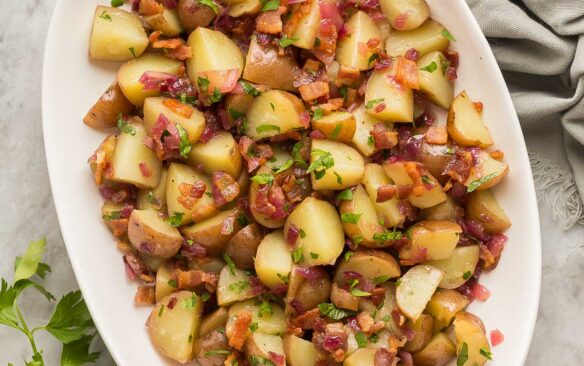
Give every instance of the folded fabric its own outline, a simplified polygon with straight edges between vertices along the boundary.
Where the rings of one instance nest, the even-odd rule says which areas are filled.
[[[568,160],[572,168],[574,182],[580,197],[566,201],[565,205],[577,205],[571,209],[576,214],[573,223],[584,220],[584,207],[582,200],[584,196],[584,0],[526,0],[520,1],[498,0],[466,0],[488,40],[506,80],[523,128],[544,133],[548,124],[553,123],[561,124],[564,131],[564,146]]]

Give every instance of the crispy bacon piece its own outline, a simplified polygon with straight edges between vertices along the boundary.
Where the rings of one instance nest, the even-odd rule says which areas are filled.
[[[359,69],[349,67],[341,65],[337,76],[337,80],[335,82],[337,86],[341,86],[343,84],[349,85],[353,85],[358,82],[360,77],[360,73]]]
[[[180,269],[174,269],[172,277],[177,280],[177,285],[179,289],[189,289],[204,285],[206,289],[210,292],[214,292],[216,288],[218,280],[218,275],[214,273],[197,270],[192,270],[184,271]]]
[[[191,47],[183,44],[181,44],[181,45],[177,47],[170,50],[169,51],[167,55],[172,58],[179,60],[184,61],[193,57],[193,53]]]
[[[319,108],[323,111],[325,115],[330,113],[339,109],[343,106],[344,100],[343,98],[335,98],[327,100],[327,103],[319,104],[318,107]],[[315,109],[317,108],[312,107]]]
[[[179,148],[180,144],[180,137],[175,124],[170,122],[164,114],[160,114],[156,122],[151,131],[151,137],[153,138],[157,157],[161,160],[176,158],[180,157],[180,152]]]
[[[331,64],[334,59],[337,44],[338,34],[338,30],[335,23],[332,19],[321,19],[319,28],[317,36],[319,40],[318,46],[314,47],[312,51],[315,56],[324,63],[328,65]]]
[[[108,227],[116,238],[120,238],[126,235],[127,233],[129,220],[126,218],[119,218],[121,219],[117,219],[105,220],[105,222]]]
[[[150,43],[154,43],[154,42],[158,41],[158,40],[162,34],[162,32],[160,31],[154,31],[149,35],[149,39]]]
[[[321,81],[316,81],[311,83],[303,85],[298,88],[302,98],[304,101],[309,102],[322,97],[328,97],[329,93],[329,84],[325,82]]]
[[[280,34],[283,29],[283,24],[281,19],[281,15],[287,10],[284,6],[280,6],[277,10],[273,10],[264,12],[257,16],[256,21],[256,30],[261,33],[274,34]]]
[[[231,175],[222,171],[215,171],[212,176],[212,191],[214,201],[217,206],[221,206],[225,204],[234,200],[239,194],[240,189],[238,184]]]
[[[430,144],[436,144],[443,145],[447,143],[448,141],[448,135],[447,131],[445,127],[431,126],[430,126],[427,131],[425,135],[425,137],[426,141]]]
[[[342,361],[344,358],[344,351],[347,349],[348,334],[344,327],[342,323],[333,323],[326,325],[324,334],[324,338],[322,342],[322,348],[326,351],[332,354],[336,361]],[[338,352],[339,350],[343,352]]]
[[[297,184],[297,180],[296,176],[292,175],[288,175],[284,180],[282,187],[287,200],[292,203],[299,202],[302,200],[302,192],[301,185]]]
[[[397,188],[395,185],[387,184],[386,185],[382,185],[377,188],[377,193],[376,202],[381,203],[381,202],[385,202],[392,199],[397,193]]]
[[[397,57],[397,66],[396,79],[399,83],[408,88],[414,89],[418,89],[420,88],[419,84],[418,69],[416,62],[410,60],[404,57]]]
[[[139,5],[139,9],[138,11],[140,15],[143,15],[147,16],[152,15],[161,14],[165,11],[163,5],[154,0],[140,0]]]
[[[370,135],[374,137],[374,145],[376,149],[390,149],[398,144],[398,133],[394,131],[389,131],[384,123],[379,123],[374,126],[374,130],[370,131]]]
[[[375,322],[373,318],[370,313],[364,311],[357,314],[357,323],[362,331],[366,333],[374,333],[380,330],[385,327],[385,322],[381,321]]]
[[[155,291],[154,286],[145,285],[141,285],[136,288],[138,289],[137,290],[135,296],[135,303],[138,305],[150,305],[155,304]]]
[[[103,183],[103,179],[108,177],[109,174],[113,173],[111,166],[111,161],[116,144],[116,138],[113,134],[104,139],[97,149],[88,160],[88,162],[92,171],[95,181],[97,185],[101,185]]]
[[[189,210],[192,209],[197,200],[201,198],[205,192],[207,188],[206,184],[203,181],[199,180],[192,184],[184,182],[179,185],[180,196],[176,200],[184,207]]]
[[[128,243],[122,240],[120,240],[116,242],[116,246],[118,250],[124,254],[127,254],[133,251],[133,250],[132,246]]]
[[[307,311],[295,318],[290,320],[293,325],[304,330],[316,329],[320,327],[322,329],[322,325],[327,323],[320,316],[320,312],[318,308],[315,308]]]
[[[252,320],[252,316],[251,312],[246,310],[241,310],[237,315],[237,317],[234,323],[232,334],[229,338],[229,345],[234,348],[241,351],[248,333],[248,328]]]
[[[134,252],[130,252],[123,256],[123,260],[125,264],[126,269],[126,273],[131,281],[136,278],[136,276],[145,282],[150,283],[154,282],[154,277],[152,273],[148,268],[142,259]]]
[[[318,61],[311,58],[307,60],[306,61],[303,67],[303,70],[307,72],[315,74],[319,71],[321,64],[322,63]]]
[[[161,40],[159,39],[152,43],[153,48],[160,49],[166,48],[167,49],[173,49],[178,47],[183,44],[184,44],[184,41],[179,38],[174,38],[172,39],[167,39]]]
[[[494,159],[500,161],[502,161],[504,157],[504,152],[500,150],[496,150],[491,152],[490,151],[490,156]]]

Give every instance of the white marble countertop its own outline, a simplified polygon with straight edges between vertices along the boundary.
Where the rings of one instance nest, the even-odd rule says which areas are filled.
[[[43,145],[41,123],[41,76],[44,41],[55,0],[3,1],[3,10],[0,14],[0,98],[0,202],[3,208],[0,212],[0,277],[12,278],[13,259],[24,251],[29,241],[46,236],[48,241],[44,261],[51,264],[53,272],[45,282],[47,286],[58,297],[77,287],[60,232],[50,191]],[[527,364],[532,366],[573,365],[581,364],[584,353],[584,343],[579,336],[584,326],[584,318],[581,314],[584,302],[584,228],[578,227],[565,231],[553,218],[550,208],[541,203],[540,210],[543,246],[543,280],[538,321]],[[29,343],[24,336],[7,327],[0,327],[0,364],[11,362],[18,364],[30,355]],[[541,152],[562,165],[561,132],[552,126],[545,141],[537,141],[526,131],[530,151]],[[44,306],[42,297],[30,292],[21,299],[21,305],[29,323],[36,324],[49,316],[49,306]],[[45,333],[38,337],[47,365],[59,365],[60,345]],[[100,341],[94,347],[103,351],[98,365],[112,365],[113,361]]]

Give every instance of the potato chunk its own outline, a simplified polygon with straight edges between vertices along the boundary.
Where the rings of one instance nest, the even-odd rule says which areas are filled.
[[[383,202],[376,202],[377,196],[377,190],[380,186],[394,183],[385,173],[382,167],[379,164],[371,163],[366,165],[365,172],[362,182],[367,191],[368,194],[371,201],[374,205],[377,212],[378,216],[382,218],[382,225],[388,228],[392,228],[398,226],[402,226],[405,220],[405,215],[401,212],[399,207],[400,201],[395,197],[390,200]]]
[[[344,273],[350,271],[358,273],[362,276],[371,280],[383,278],[387,280],[393,278],[400,276],[401,270],[399,265],[393,256],[380,250],[372,250],[368,249],[354,252],[348,261],[342,261],[337,267],[333,281],[342,287],[346,282]]]
[[[413,355],[413,359],[416,365],[423,366],[441,366],[445,365],[456,356],[456,348],[454,344],[450,339],[446,333],[441,332],[433,336],[426,346],[421,350]]]
[[[141,20],[137,15],[121,9],[101,5],[96,7],[89,44],[89,53],[91,58],[96,60],[113,61],[123,61],[130,60],[141,55],[149,44],[149,40]]]
[[[415,49],[419,52],[421,56],[433,51],[443,51],[447,49],[449,45],[449,40],[444,35],[446,28],[440,23],[432,19],[428,19],[423,25],[415,29],[407,31],[395,31],[390,32],[386,40],[386,51],[389,56],[405,56],[406,52],[411,49]]]
[[[334,112],[319,119],[311,121],[312,128],[321,131],[327,139],[348,143],[352,141],[355,131],[356,120],[354,116],[347,112]]]
[[[267,302],[269,301],[262,302],[252,299],[241,302],[236,303],[230,306],[228,320],[225,328],[225,332],[229,337],[232,333],[234,324],[238,314],[242,311],[249,311],[252,315],[252,325],[254,322],[257,326],[255,332],[274,335],[286,334],[287,324],[283,309],[278,304]]]
[[[291,44],[297,47],[307,49],[313,49],[321,19],[319,3],[317,0],[310,0],[310,8],[308,12],[300,17],[295,28],[292,31],[292,35],[288,37],[291,39],[297,39]],[[303,4],[294,5],[291,19],[297,15],[295,13],[299,11]]]
[[[245,134],[255,140],[271,137],[288,132],[295,129],[305,129],[300,114],[305,112],[304,106],[299,98],[292,94],[284,91],[272,90],[263,93],[255,99],[253,103],[246,113],[247,120],[249,125]]]
[[[313,140],[311,148],[311,157],[310,161],[311,165],[315,167],[311,174],[312,185],[315,190],[331,189],[336,190],[353,186],[361,181],[364,173],[364,161],[361,155],[356,150],[349,146],[339,142],[328,140]]]
[[[239,301],[243,301],[257,296],[259,293],[252,291],[252,290],[248,273],[235,267],[225,266],[220,273],[217,288],[217,302],[219,306],[227,306]]]
[[[422,181],[425,183],[434,185],[431,190],[427,190],[422,194],[418,196],[411,194],[408,198],[413,207],[417,207],[422,209],[432,207],[445,201],[447,197],[440,184],[434,176],[430,172],[423,168],[422,175]],[[385,163],[383,167],[387,175],[398,185],[410,185],[415,183],[407,173],[404,162],[396,162],[394,163]]]
[[[493,140],[489,131],[482,117],[482,107],[477,109],[477,105],[470,99],[466,91],[462,91],[453,101],[448,112],[447,128],[450,136],[457,144],[464,146],[477,146],[484,148],[493,145]]]
[[[355,118],[356,124],[352,140],[353,145],[364,155],[368,157],[374,154],[376,150],[374,145],[374,141],[371,136],[370,132],[374,130],[375,125],[384,122],[370,115],[365,112],[365,106],[362,105],[352,112],[352,113]],[[389,130],[393,129],[393,124],[385,123]]]
[[[159,181],[158,185],[152,189],[141,189],[138,193],[136,203],[137,209],[151,209],[159,211],[166,205],[166,181],[167,169],[163,167]]]
[[[341,220],[335,208],[328,202],[311,197],[308,197],[297,206],[287,219],[284,228],[284,234],[288,233],[293,224],[298,230],[302,230],[295,244],[295,250],[299,253],[295,257],[298,263],[305,266],[324,265],[333,264],[342,251],[344,246],[344,233]],[[319,220],[315,220],[316,216]]]
[[[159,96],[161,93],[158,89],[148,90],[144,90],[144,85],[140,83],[140,79],[145,72],[159,72],[177,75],[183,66],[183,63],[177,60],[169,58],[159,54],[150,54],[146,53],[138,58],[128,61],[119,68],[117,76],[117,80],[120,87],[125,96],[130,102],[136,106],[142,106],[147,97]]]
[[[355,223],[347,221],[343,223],[344,230],[348,237],[361,245],[372,248],[377,248],[381,244],[374,239],[374,234],[383,232],[383,228],[378,222],[377,213],[373,204],[363,186],[357,185],[352,192],[352,200],[342,200],[338,208],[342,218],[344,215],[348,217],[358,217]]]
[[[397,83],[395,79],[397,68],[397,62],[393,62],[393,66],[386,69],[373,71],[367,85],[365,97],[365,107],[366,113],[381,120],[388,122],[412,122],[414,109],[413,93],[411,89]]]
[[[284,285],[286,280],[289,276],[292,266],[292,259],[283,234],[281,230],[276,230],[264,237],[257,249],[255,264],[255,269],[258,276],[262,283],[271,288],[273,288],[278,285]]]
[[[486,336],[483,323],[479,318],[465,311],[462,311],[456,314],[454,322],[454,333],[457,345],[457,354],[464,352],[468,354],[468,359],[464,362],[463,366],[472,366],[477,365],[481,366],[487,363],[489,359],[484,356],[490,352],[490,346]]]
[[[316,349],[313,343],[293,335],[286,335],[284,338],[284,348],[288,365],[293,366],[298,366],[315,365],[318,357]]]
[[[340,39],[337,44],[336,59],[341,65],[352,68],[362,70],[367,70],[373,67],[374,63],[369,61],[375,51],[375,47],[369,49],[367,45],[370,40],[381,42],[381,35],[379,29],[371,17],[362,11],[357,11],[343,26],[350,30],[350,34]]]
[[[218,256],[224,251],[226,246],[229,241],[240,229],[239,220],[243,214],[236,208],[220,212],[216,215],[194,224],[183,228],[181,230],[186,239],[189,239],[205,248],[207,252],[207,255]]]
[[[170,122],[180,126],[186,131],[190,144],[197,142],[205,127],[205,118],[202,112],[195,108],[187,104],[183,104],[175,99],[162,97],[151,97],[145,99],[143,108],[144,118],[144,124],[149,135],[156,124],[160,115],[164,115]]]
[[[178,163],[171,163],[168,170],[167,179],[167,187],[166,196],[167,208],[169,216],[179,215],[181,218],[180,226],[194,221],[196,223],[212,216],[216,213],[217,208],[212,197],[212,189],[210,180],[205,176],[189,166]],[[200,198],[189,197],[190,193],[199,185],[203,185],[207,188]]]
[[[397,286],[396,295],[397,303],[402,313],[413,321],[417,320],[424,310],[428,302],[431,298],[444,275],[442,271],[433,267],[424,265],[418,265],[410,269],[402,277],[399,286]]]
[[[470,300],[456,290],[438,290],[432,297],[426,306],[425,312],[434,318],[434,323],[433,325],[434,333],[441,331],[449,326],[457,313],[465,308],[469,303]]]
[[[143,142],[147,135],[145,130],[142,124],[128,122],[127,127],[118,137],[112,159],[112,167],[113,173],[109,178],[115,181],[133,184],[140,188],[153,188],[157,186],[161,177],[162,164],[153,151],[148,148]]]
[[[456,247],[452,252],[450,257],[440,260],[433,260],[425,263],[443,271],[445,275],[439,285],[440,288],[453,289],[460,287],[468,280],[475,271],[479,258],[480,251],[478,245],[469,245],[471,246]]]
[[[468,217],[483,224],[487,233],[499,233],[505,231],[511,224],[510,220],[503,209],[498,203],[491,190],[488,189],[484,190],[479,190],[472,193],[468,204],[466,208],[466,213]]]
[[[177,10],[165,8],[163,13],[143,17],[146,22],[152,29],[156,31],[160,31],[164,36],[169,37],[173,37],[177,36],[184,30],[178,16]]]
[[[247,340],[245,344],[245,353],[250,361],[250,365],[269,365],[270,353],[274,353],[283,357],[285,357],[284,352],[283,340],[280,336],[267,334],[259,332],[254,332]]]
[[[151,210],[133,210],[129,220],[128,229],[128,237],[134,248],[140,252],[157,257],[165,258],[169,258],[175,255],[180,248],[184,240],[176,228],[173,227],[160,217],[157,211]]]
[[[198,143],[194,145],[188,157],[189,163],[193,166],[201,165],[207,174],[211,174],[216,171],[223,171],[235,178],[240,176],[242,164],[242,158],[239,152],[237,142],[233,137],[229,131],[217,131],[207,143]]]
[[[424,23],[430,14],[430,10],[425,0],[381,0],[380,3],[381,9],[387,18],[392,27],[398,30],[409,30],[417,28]]]
[[[163,355],[181,363],[185,363],[189,361],[193,358],[193,340],[197,338],[200,324],[200,319],[203,308],[203,302],[194,292],[188,291],[182,291],[167,296],[158,301],[151,313],[146,324],[151,340],[154,345]]]
[[[446,75],[446,71],[449,63],[443,54],[439,51],[433,51],[421,57],[417,62],[420,88],[429,98],[433,102],[445,109],[449,108],[454,97],[454,87],[453,83],[449,81]]]
[[[454,222],[448,221],[430,220],[426,220],[415,224],[407,229],[407,234],[410,239],[410,244],[401,248],[399,252],[401,260],[418,262],[425,260],[438,260],[450,258],[459,240],[462,230],[460,226]]]
[[[265,46],[258,44],[256,40],[252,39],[246,58],[245,66],[243,74],[243,78],[254,83],[265,85],[271,88],[292,91],[296,89],[293,85],[294,77],[293,70],[298,67],[294,59],[287,55],[279,55],[277,49],[271,46]]]
[[[509,173],[509,166],[503,162],[493,159],[488,152],[480,151],[478,159],[478,164],[472,167],[469,175],[465,183],[467,187],[467,192],[486,190],[500,183]]]
[[[117,126],[117,121],[120,113],[124,115],[128,114],[133,110],[133,106],[126,98],[123,94],[117,82],[112,83],[106,91],[92,107],[82,121],[91,128],[100,129],[112,128]]]

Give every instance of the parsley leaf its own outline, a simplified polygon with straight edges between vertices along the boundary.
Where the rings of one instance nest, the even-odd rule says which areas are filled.
[[[209,96],[209,99],[211,104],[221,101],[221,100],[223,96],[220,91],[217,87],[215,87],[212,95]]]
[[[119,220],[121,217],[121,211],[113,211],[109,214],[106,214],[102,215],[102,219],[108,221],[115,220]]]
[[[118,7],[123,5],[124,4],[124,0],[111,0],[111,6],[114,7]]]
[[[462,275],[464,276],[462,276],[464,280],[468,280],[472,275],[473,274],[469,271],[467,271]]]
[[[486,358],[490,360],[492,360],[492,354],[489,350],[484,347],[481,347],[479,351],[480,354]]]
[[[251,355],[250,358],[250,362],[252,366],[276,366],[272,361],[263,357],[258,356],[254,355]],[[238,365],[233,365],[236,366]]]
[[[40,261],[45,249],[46,239],[42,239],[37,241],[32,241],[24,254],[20,259],[16,265],[14,277],[14,281],[16,282],[22,279],[27,279],[34,275],[37,271],[39,267]]]
[[[249,286],[249,282],[247,281],[238,281],[240,282],[231,283],[228,287],[229,290],[238,294],[245,290]]]
[[[294,145],[292,149],[292,155],[294,162],[298,167],[302,168],[306,168],[308,165],[304,159],[302,158],[301,149],[303,148],[304,144],[302,140],[301,140],[294,144]]]
[[[468,186],[467,189],[467,193],[470,193],[474,191],[478,188],[485,183],[486,183],[496,177],[499,174],[496,172],[489,174],[477,180],[472,181]]]
[[[443,36],[450,41],[456,41],[456,40],[452,34],[447,30],[449,29],[444,28],[441,33],[442,35]]]
[[[321,119],[324,115],[324,114],[323,110],[319,107],[317,107],[314,111],[313,113],[312,120],[316,121],[317,120]]]
[[[240,83],[245,94],[252,95],[250,96],[256,97],[260,95],[260,93],[256,87],[250,83],[242,80]]]
[[[135,50],[135,48],[134,47],[130,47],[128,48],[133,57],[136,58],[137,56]]]
[[[318,253],[310,252],[310,254],[311,258],[315,259],[315,260],[319,258],[319,254]]]
[[[457,366],[464,366],[464,365],[468,359],[468,347],[467,343],[462,343],[462,345],[459,351],[459,353],[457,359]]]
[[[374,284],[377,285],[381,284],[389,280],[390,277],[386,275],[382,275],[374,278],[373,281]]]
[[[321,179],[324,175],[327,169],[331,168],[334,164],[334,160],[332,156],[329,152],[317,149],[313,149],[310,155],[319,157],[311,163],[307,170],[307,173],[315,172],[315,179],[317,180]]]
[[[357,224],[359,221],[362,214],[352,213],[343,213],[341,216],[342,222],[344,223]]]
[[[263,317],[265,315],[272,315],[273,313],[273,309],[271,303],[265,300],[263,300],[260,304],[258,314],[259,317]]]
[[[348,262],[352,256],[353,254],[353,252],[352,251],[348,251],[344,254],[344,258],[345,262]]]
[[[367,347],[368,343],[368,341],[366,335],[362,332],[357,332],[355,335],[355,339],[357,342],[359,348],[363,348]]]
[[[288,159],[286,162],[279,167],[277,168],[273,168],[273,170],[275,170],[274,174],[276,175],[283,172],[288,169],[292,166],[294,162],[292,159]]]
[[[281,47],[284,48],[293,44],[294,42],[299,40],[299,38],[294,38],[296,37],[290,38],[288,38],[285,34],[278,42]]]
[[[266,174],[258,174],[251,178],[252,181],[257,183],[261,185],[262,184],[271,184],[274,179],[274,176],[271,174]]]
[[[204,353],[205,357],[219,356],[222,355],[229,355],[231,352],[228,350],[214,350],[212,351],[208,351]],[[255,324],[257,328],[257,323],[252,323],[252,325]],[[250,326],[251,328],[251,325]]]
[[[298,247],[294,249],[291,254],[292,255],[292,259],[294,263],[299,263],[303,261],[304,259],[303,249],[302,247]]]
[[[367,141],[367,145],[373,147],[375,146],[375,140],[373,136],[371,135],[369,135]]]
[[[257,133],[261,133],[269,131],[276,131],[278,134],[280,131],[280,127],[275,125],[261,125],[255,128]]]
[[[64,344],[63,343],[63,347],[61,357],[61,366],[79,366],[83,365],[87,363],[91,363],[95,362],[98,358],[100,354],[99,352],[89,352],[89,348],[92,341],[95,335],[96,334],[86,336],[74,341]]]
[[[44,328],[46,330],[63,343],[68,343],[82,338],[88,335],[87,332],[93,328],[93,322],[86,305],[83,299],[80,291],[75,291],[64,295],[58,303],[54,313],[48,323]]]
[[[339,320],[348,317],[356,315],[356,312],[351,311],[343,309],[337,307],[331,303],[322,303],[317,305],[317,307],[322,315],[326,316],[334,320]]]
[[[183,309],[189,310],[193,310],[195,307],[197,303],[197,299],[198,300],[194,292],[193,291],[191,298],[187,298],[182,300],[181,305]]]
[[[135,135],[136,131],[134,127],[126,121],[124,119],[122,114],[121,112],[118,116],[117,126],[122,133],[126,133],[131,135]]]
[[[385,241],[398,240],[402,238],[402,232],[384,230],[383,232],[374,234],[373,239],[376,241]]]
[[[267,0],[262,0],[263,5],[264,4],[261,10],[263,12],[269,11],[272,10],[276,10],[279,8],[280,4],[280,0],[273,0],[265,1]]]
[[[217,5],[214,1],[210,0],[198,0],[199,3],[207,6],[213,10],[215,14],[218,14],[218,11],[219,9]]]
[[[337,197],[338,200],[351,201],[353,198],[353,192],[349,189],[347,188],[339,193]]]
[[[340,123],[338,123],[330,134],[329,137],[332,139],[336,139],[338,136],[342,128],[342,124]]]
[[[234,275],[235,275],[235,265],[233,261],[228,254],[224,253],[222,253],[222,256],[229,268],[231,274]]]
[[[183,216],[184,216],[184,213],[180,212],[174,212],[173,215],[168,217],[166,221],[166,222],[172,226],[177,227],[181,225]]]
[[[104,10],[100,16],[99,14],[99,18],[100,18],[106,21],[111,22],[112,22],[112,19],[110,15],[105,11]]]
[[[367,109],[371,109],[377,104],[384,102],[385,99],[383,98],[379,98],[381,99],[376,99],[370,100],[366,103],[365,108]]]
[[[437,70],[437,65],[435,61],[431,62],[431,63],[424,67],[420,68],[420,70],[432,73]]]
[[[353,296],[358,297],[366,297],[371,296],[371,293],[363,291],[359,289],[355,288],[354,288],[350,290],[350,294]]]
[[[289,282],[289,280],[290,274],[289,274],[285,276],[279,273],[277,273],[278,278],[285,284],[288,284]]]
[[[197,78],[197,85],[199,88],[200,89],[206,91],[208,88],[210,84],[210,82],[207,78],[198,76],[200,77]]]
[[[192,146],[190,143],[187,131],[179,124],[175,124],[179,135],[180,141],[179,147],[180,155],[185,158],[186,158],[191,151],[192,150]]]

